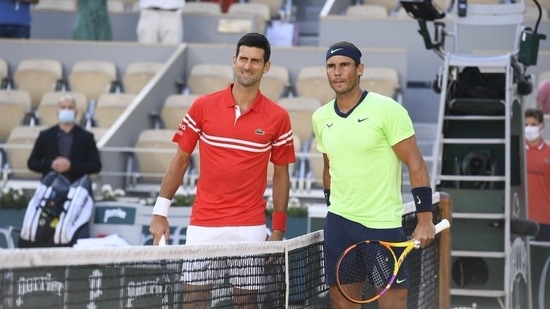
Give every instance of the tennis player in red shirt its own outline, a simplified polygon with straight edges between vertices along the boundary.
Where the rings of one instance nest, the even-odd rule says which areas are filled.
[[[222,90],[199,97],[191,106],[174,135],[173,140],[178,147],[164,176],[154,209],[150,227],[156,245],[162,236],[169,237],[168,209],[190,163],[190,157],[198,141],[199,147],[200,168],[196,196],[186,237],[186,244],[216,244],[232,242],[257,242],[266,240],[265,200],[264,195],[267,183],[268,164],[274,164],[273,183],[273,202],[272,233],[268,240],[281,240],[286,229],[286,213],[289,195],[289,175],[288,164],[296,161],[290,118],[286,110],[263,95],[259,89],[262,77],[270,68],[270,44],[263,34],[248,33],[239,40],[232,62],[235,73],[234,83]],[[209,292],[203,288],[214,283],[202,278],[192,278],[197,269],[206,268],[207,262],[185,264],[182,278],[184,285],[184,305],[191,305],[195,308],[209,308]],[[235,297],[234,301],[238,308],[248,308],[256,302],[251,299],[255,294],[249,292],[258,286],[258,278],[252,278],[254,283],[246,282],[248,277],[237,274],[230,279],[234,287]],[[236,265],[228,265],[229,272],[237,272],[241,269]],[[185,272],[186,268],[195,272]]]

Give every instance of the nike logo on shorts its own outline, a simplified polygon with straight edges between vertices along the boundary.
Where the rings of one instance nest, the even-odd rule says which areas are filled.
[[[396,283],[399,284],[404,282],[405,281],[407,280],[405,279],[396,279]]]

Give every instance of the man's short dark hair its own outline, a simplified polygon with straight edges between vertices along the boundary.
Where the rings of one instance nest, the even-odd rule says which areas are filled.
[[[543,112],[539,109],[531,108],[525,110],[525,117],[529,117],[536,118],[539,123],[543,123],[544,121],[544,117]]]
[[[270,47],[270,43],[264,35],[259,33],[249,33],[240,38],[237,44],[235,56],[239,56],[240,47],[244,45],[244,46],[253,47],[259,48],[264,50],[264,63],[267,63],[270,59],[271,51]]]

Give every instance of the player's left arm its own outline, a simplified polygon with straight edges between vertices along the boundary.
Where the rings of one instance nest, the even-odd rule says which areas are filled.
[[[435,238],[435,227],[433,223],[433,216],[431,210],[432,201],[431,196],[431,191],[428,171],[422,155],[418,147],[416,140],[415,135],[401,141],[393,146],[394,151],[398,157],[408,168],[411,186],[417,209],[417,213],[418,223],[413,233],[413,237],[421,242],[421,248],[427,245]],[[415,189],[425,194],[419,196],[415,195]],[[430,211],[425,211],[428,206]]]
[[[272,233],[268,239],[269,240],[282,240],[286,227],[286,216],[289,198],[290,182],[288,164],[278,165],[274,164],[273,182],[272,189],[274,214],[272,219]],[[284,219],[284,223],[280,221]]]

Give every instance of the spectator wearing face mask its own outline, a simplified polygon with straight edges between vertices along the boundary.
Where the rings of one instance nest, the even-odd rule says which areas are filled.
[[[538,109],[527,109],[524,114],[525,132],[525,142],[527,169],[527,185],[528,197],[529,219],[538,222],[540,226],[539,232],[535,239],[538,241],[550,241],[550,146],[544,140],[542,136],[542,131],[544,127],[544,120],[542,111]]]
[[[93,174],[98,173],[101,169],[101,165],[100,158],[93,134],[76,124],[76,117],[78,112],[75,99],[70,96],[62,96],[58,104],[58,124],[51,127],[40,132],[27,163],[28,168],[33,171],[41,173],[45,176],[51,171],[57,172],[64,175],[71,183],[87,174]]]

